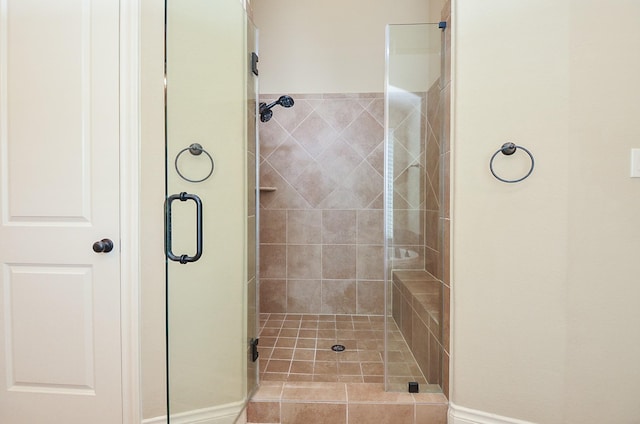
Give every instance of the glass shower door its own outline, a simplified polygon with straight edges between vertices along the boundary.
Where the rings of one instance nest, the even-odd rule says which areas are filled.
[[[385,388],[391,391],[440,391],[441,377],[442,327],[442,285],[439,280],[442,246],[441,216],[440,139],[440,117],[441,33],[438,23],[428,24],[388,25],[387,31],[386,83],[385,90],[385,244],[387,254],[385,264],[386,305]]]
[[[166,0],[166,203],[167,349],[168,409],[171,422],[234,422],[256,382],[255,368],[252,364],[250,339],[255,336],[250,329],[255,325],[255,277],[255,159],[255,76],[251,71],[251,55],[248,49],[254,41],[253,29],[240,2],[236,0],[193,0],[189,2]]]

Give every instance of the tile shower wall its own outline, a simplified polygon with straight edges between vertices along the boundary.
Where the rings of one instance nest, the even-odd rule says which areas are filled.
[[[389,116],[390,140],[393,144],[388,147],[393,148],[393,246],[401,250],[395,249],[392,256],[392,269],[425,269],[425,241],[430,229],[425,227],[425,205],[436,203],[434,191],[429,182],[428,175],[433,173],[432,164],[426,160],[426,152],[427,142],[434,144],[427,125],[427,93],[423,92],[391,91],[389,95]],[[407,257],[402,252],[415,252],[415,257]]]
[[[291,94],[296,104],[287,109],[276,106],[272,120],[260,124],[260,309],[264,313],[364,314],[384,314],[383,181],[384,101],[382,93],[359,94]],[[279,96],[262,95],[261,101],[269,103]]]

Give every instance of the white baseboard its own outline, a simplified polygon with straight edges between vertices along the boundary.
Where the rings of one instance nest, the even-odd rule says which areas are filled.
[[[243,410],[245,406],[245,401],[237,402],[214,407],[195,410],[171,415],[171,424],[234,424],[236,420]],[[167,420],[166,416],[143,419],[142,424],[167,424]]]
[[[448,423],[451,424],[536,424],[531,422],[497,415],[478,410],[462,407],[450,402],[449,404]]]

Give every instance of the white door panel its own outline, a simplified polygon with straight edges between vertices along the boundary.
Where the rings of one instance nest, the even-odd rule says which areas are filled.
[[[88,267],[66,267],[9,265],[5,273],[6,343],[7,382],[10,391],[38,391],[95,394],[93,335],[92,321],[93,305],[92,269]]]
[[[40,422],[110,424],[122,422],[120,317],[119,222],[118,82],[119,0],[0,0],[0,340],[0,424],[28,424]],[[91,244],[104,238],[111,238],[116,246],[110,253],[94,253]]]

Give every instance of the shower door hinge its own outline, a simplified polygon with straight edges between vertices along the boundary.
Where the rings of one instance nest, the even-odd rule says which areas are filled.
[[[259,59],[258,55],[254,52],[252,52],[251,55],[251,70],[257,77],[259,74],[257,64],[259,60]]]
[[[253,337],[250,341],[251,353],[252,362],[256,362],[259,356],[258,348],[259,338],[253,339]]]

